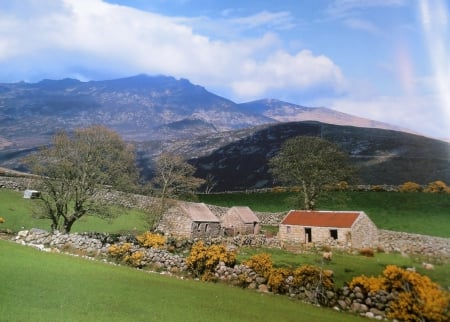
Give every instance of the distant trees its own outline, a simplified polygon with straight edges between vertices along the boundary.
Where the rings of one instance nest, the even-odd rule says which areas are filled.
[[[285,141],[279,153],[269,161],[270,170],[276,180],[287,186],[297,186],[301,187],[299,193],[302,198],[304,209],[311,210],[315,208],[316,200],[323,192],[327,186],[336,184],[342,181],[351,181],[355,174],[355,170],[350,164],[348,156],[335,145],[328,141],[317,137],[312,137],[298,136]]]
[[[128,190],[136,183],[137,177],[134,149],[123,141],[117,133],[105,127],[99,126],[92,126],[84,129],[76,129],[72,136],[65,132],[59,132],[53,138],[52,146],[44,148],[28,158],[27,162],[35,174],[39,175],[43,188],[41,196],[44,205],[37,215],[42,218],[47,218],[51,220],[51,229],[69,233],[74,223],[84,216],[96,214],[109,215],[104,211],[105,207],[95,198],[98,189],[107,185],[122,190]]]

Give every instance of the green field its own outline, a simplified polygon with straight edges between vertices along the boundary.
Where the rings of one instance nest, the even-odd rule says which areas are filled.
[[[450,194],[414,193],[383,192],[333,192],[318,201],[318,209],[325,210],[364,210],[379,228],[383,229],[443,237],[450,238]],[[200,201],[205,203],[228,207],[239,205],[248,206],[255,211],[268,212],[281,212],[296,209],[295,200],[295,195],[291,193],[228,193],[226,194],[203,194],[198,196]]]
[[[287,297],[264,294],[220,284],[207,283],[191,280],[183,280],[140,271],[126,267],[120,267],[60,254],[44,253],[31,248],[0,240],[0,321],[63,321],[67,322],[76,321],[202,321],[303,321],[307,322],[336,321],[363,321],[366,320],[346,313],[341,313],[292,300]]]
[[[322,267],[324,269],[328,269],[334,271],[334,281],[336,287],[342,287],[354,277],[362,275],[371,276],[376,276],[380,275],[387,265],[396,265],[403,268],[410,267],[415,267],[417,272],[430,278],[445,288],[450,288],[450,262],[439,259],[433,259],[434,266],[434,270],[425,270],[421,265],[423,261],[430,261],[430,259],[415,255],[406,257],[396,253],[375,253],[374,257],[367,257],[357,254],[351,254],[333,250],[333,259],[329,262],[324,262],[322,258],[322,252],[313,253],[315,252],[296,254],[283,250],[272,248],[241,248],[238,252],[238,261],[243,261],[258,253],[264,252],[270,254],[276,267],[287,267],[293,269],[303,265],[310,265]]]
[[[37,219],[32,216],[32,209],[36,200],[24,199],[22,193],[10,190],[0,189],[0,217],[5,218],[5,223],[0,226],[0,228],[9,229],[15,232],[25,229],[38,228],[50,230],[50,220],[44,219]],[[126,209],[117,207],[113,211],[119,214],[110,219],[102,219],[98,217],[90,216],[84,217],[79,220],[73,225],[72,232],[84,232],[91,231],[98,232],[121,233],[129,232],[134,233],[139,233],[148,229],[146,222],[146,213],[133,209]]]

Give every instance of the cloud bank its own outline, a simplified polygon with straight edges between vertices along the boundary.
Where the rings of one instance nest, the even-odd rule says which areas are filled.
[[[160,15],[123,6],[109,4],[99,0],[66,0],[47,2],[24,0],[19,5],[7,7],[0,5],[0,79],[35,81],[43,77],[54,78],[63,75],[85,79],[94,79],[127,76],[137,73],[163,74],[187,78],[199,84],[205,84],[239,100],[253,99],[280,89],[304,92],[311,89],[319,89],[333,93],[342,91],[345,87],[345,79],[341,70],[329,57],[318,55],[306,50],[290,53],[284,50],[276,33],[264,30],[255,36],[233,40],[215,39],[194,31],[193,21]],[[247,29],[258,28],[262,25],[271,25],[275,28],[289,28],[291,23],[287,12],[272,13],[265,11],[247,17],[231,18],[223,22],[228,28],[232,25],[237,29]]]

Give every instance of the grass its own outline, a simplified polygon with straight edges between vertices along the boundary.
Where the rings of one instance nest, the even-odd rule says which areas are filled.
[[[25,229],[38,228],[50,230],[51,221],[48,219],[37,219],[32,216],[32,208],[36,200],[24,199],[22,193],[12,190],[0,189],[0,217],[5,218],[5,223],[1,224],[0,228],[9,229],[15,232]],[[146,214],[142,211],[134,209],[127,209],[118,207],[113,210],[120,214],[110,219],[104,219],[92,216],[83,217],[76,222],[72,228],[72,232],[85,232],[89,231],[114,233],[123,232],[142,232],[147,229],[147,225],[145,221]]]
[[[336,287],[342,287],[354,277],[362,275],[371,276],[379,276],[387,265],[396,265],[403,268],[410,267],[415,267],[417,272],[423,275],[426,275],[446,289],[450,288],[450,265],[449,261],[435,260],[434,263],[435,270],[426,270],[420,266],[425,259],[419,256],[415,256],[405,257],[400,254],[393,253],[389,254],[385,253],[375,253],[375,257],[366,257],[358,254],[352,255],[333,250],[333,256],[331,262],[324,262],[322,259],[322,252],[312,253],[296,254],[283,250],[272,248],[240,248],[238,255],[238,260],[242,262],[248,259],[255,254],[263,252],[271,255],[273,261],[277,267],[286,267],[294,269],[302,265],[308,264],[333,270],[334,274],[334,279]],[[428,257],[426,260],[431,261]]]
[[[414,193],[381,192],[332,192],[318,201],[318,209],[329,210],[364,210],[379,228],[383,229],[450,238],[450,194]],[[270,212],[282,212],[297,208],[294,201],[294,193],[233,193],[231,194],[203,194],[198,196],[200,201],[205,203],[228,207],[240,205],[249,206],[253,211]]]
[[[319,308],[284,297],[231,287],[221,284],[213,284],[190,280],[182,280],[136,270],[126,267],[120,267],[60,254],[44,253],[31,248],[0,240],[0,302],[0,321],[7,321],[171,321],[244,321],[248,322],[255,321],[365,321],[351,314],[336,312],[330,309]]]

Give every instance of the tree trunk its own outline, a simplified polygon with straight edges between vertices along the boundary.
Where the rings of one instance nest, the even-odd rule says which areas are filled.
[[[65,234],[69,234],[71,230],[73,224],[75,223],[76,219],[77,218],[74,218],[70,219],[66,219],[64,220],[63,229],[63,233]]]

